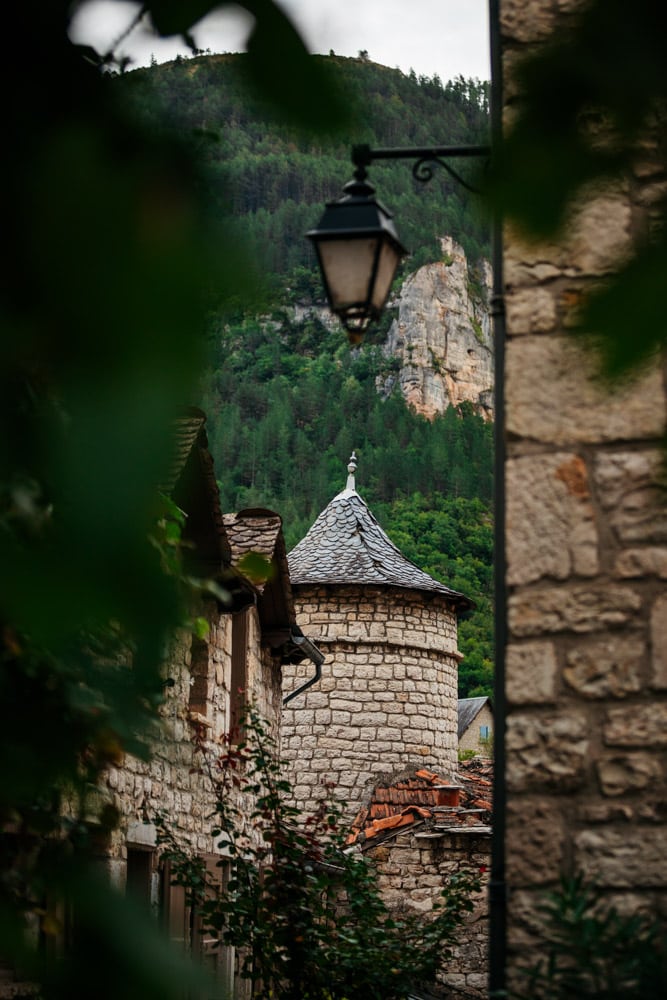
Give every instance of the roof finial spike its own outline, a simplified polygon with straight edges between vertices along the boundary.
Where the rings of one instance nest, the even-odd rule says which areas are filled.
[[[356,453],[354,450],[352,453],[347,467],[348,475],[346,486],[346,490],[351,490],[356,492],[355,478],[354,476],[357,466]]]

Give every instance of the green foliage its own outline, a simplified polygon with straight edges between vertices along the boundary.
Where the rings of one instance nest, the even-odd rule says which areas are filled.
[[[549,894],[542,910],[545,920],[542,949],[544,956],[527,974],[529,983],[516,995],[532,1000],[633,1000],[638,997],[654,1000],[664,997],[667,990],[667,950],[665,946],[664,925],[659,918],[645,913],[622,915],[584,882],[581,875],[571,879],[563,878],[559,890]]]
[[[249,981],[252,996],[260,1000],[402,1000],[411,989],[434,982],[437,969],[447,965],[457,930],[472,907],[472,895],[479,890],[479,877],[468,870],[452,877],[428,917],[405,909],[390,911],[379,894],[374,868],[364,857],[344,852],[344,837],[335,808],[324,798],[318,814],[305,818],[285,802],[291,791],[267,727],[252,706],[245,719],[245,741],[213,761],[201,744],[202,768],[211,778],[216,792],[215,834],[230,859],[230,877],[221,891],[215,891],[200,864],[181,848],[165,816],[158,817],[160,844],[171,861],[176,883],[185,886],[190,900],[198,907],[208,932],[222,942],[237,947],[242,957],[242,976]],[[246,811],[237,805],[239,793],[254,802],[249,836]]]
[[[459,666],[459,697],[492,696],[494,651],[493,640],[493,526],[490,504],[476,497],[450,497],[435,493],[427,495],[417,493],[388,505],[379,504],[374,511],[392,539],[406,556],[437,579],[472,599],[477,607],[459,621],[459,647],[464,657]]]
[[[362,348],[350,354],[338,332],[329,332],[315,316],[296,322],[289,307],[311,304],[322,296],[321,281],[303,233],[317,221],[325,200],[336,196],[349,173],[349,146],[363,138],[377,145],[430,145],[439,143],[445,130],[451,142],[485,142],[488,116],[487,87],[461,78],[448,84],[380,67],[367,59],[319,58],[315,61],[332,75],[351,110],[352,124],[334,141],[297,132],[248,93],[244,56],[215,56],[188,60],[127,74],[115,82],[120,95],[151,128],[163,128],[166,113],[176,133],[198,143],[206,163],[206,194],[212,215],[219,212],[273,286],[266,296],[261,319],[240,310],[210,317],[210,364],[202,390],[224,508],[230,510],[261,505],[281,511],[289,549],[302,537],[319,512],[343,486],[344,464],[353,448],[362,460],[363,495],[374,508],[418,493],[435,509],[440,494],[451,498],[482,499],[488,512],[492,491],[492,429],[469,411],[451,411],[431,422],[411,412],[397,392],[384,401],[377,394],[377,381],[390,384],[395,367],[380,351],[393,316],[389,309]],[[442,256],[437,237],[450,233],[463,244],[473,262],[488,248],[487,229],[464,189],[443,174],[428,185],[412,184],[403,163],[378,166],[377,182],[401,220],[404,238],[415,252],[404,268],[412,270]],[[466,660],[461,671],[462,693],[489,693],[492,667],[490,586],[457,547],[458,563],[453,556],[439,567],[440,578],[454,587],[450,572],[480,608],[460,629]],[[435,553],[420,552],[415,561],[437,562]],[[401,526],[409,535],[418,529]]]
[[[4,123],[4,138],[12,152],[0,165],[4,197],[0,363],[0,779],[0,958],[42,986],[43,997],[99,1000],[176,998],[197,985],[185,967],[157,938],[156,930],[111,889],[98,886],[90,865],[117,818],[94,794],[103,769],[129,752],[146,756],[163,692],[162,659],[166,637],[183,619],[182,582],[172,563],[179,525],[160,509],[157,492],[171,461],[171,422],[180,404],[192,398],[203,353],[207,310],[250,299],[248,273],[233,232],[212,215],[205,200],[206,172],[192,144],[138,122],[91,51],[81,52],[67,38],[71,3],[25,4],[11,11],[16,38],[31,38],[30,72],[16,47],[2,64],[4,90],[13,94]],[[290,34],[290,67],[282,67],[283,99],[296,112],[302,84],[316,101],[316,78],[305,69],[310,63],[278,7],[264,0],[254,6],[260,19],[269,18],[276,46]],[[186,30],[211,4],[156,0],[144,5],[164,30]],[[76,930],[66,956],[57,948],[72,921]]]
[[[153,129],[164,129],[166,121],[177,135],[199,145],[205,161],[211,215],[225,218],[256,268],[276,293],[281,293],[286,281],[294,297],[322,295],[320,280],[315,277],[315,256],[304,234],[318,222],[325,201],[338,197],[351,174],[350,147],[364,140],[373,145],[435,146],[445,134],[451,144],[486,142],[488,129],[488,98],[486,84],[460,79],[444,86],[438,78],[414,78],[360,58],[314,57],[310,72],[330,80],[348,110],[348,120],[335,137],[295,130],[282,112],[278,118],[264,96],[260,101],[248,86],[249,71],[259,64],[245,55],[202,56],[123,74],[116,82],[119,98]],[[488,226],[471,195],[442,171],[427,186],[411,180],[407,164],[388,161],[373,167],[373,180],[399,220],[402,240],[414,255],[410,269],[440,258],[437,238],[449,233],[463,245],[472,263],[488,251]],[[265,68],[275,87],[290,74],[283,73],[286,55],[273,39]],[[319,122],[333,122],[324,107],[316,109]],[[274,53],[281,65],[272,70]]]

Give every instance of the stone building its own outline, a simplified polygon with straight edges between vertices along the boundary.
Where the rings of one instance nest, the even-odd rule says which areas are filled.
[[[477,753],[489,755],[493,734],[493,713],[490,699],[486,697],[458,699],[458,741],[459,751],[473,751]]]
[[[443,886],[461,870],[486,871],[489,865],[493,778],[492,761],[477,759],[459,763],[456,777],[444,777],[426,769],[411,770],[389,780],[379,781],[353,822],[348,844],[371,858],[378,874],[378,885],[387,904],[399,911],[406,906],[428,913],[438,899]],[[446,996],[465,1000],[487,996],[488,937],[488,910],[486,885],[473,901],[473,908],[438,975],[438,980],[446,986]]]
[[[507,327],[504,428],[507,516],[504,528],[507,569],[506,727],[508,972],[513,984],[520,962],[535,962],[543,952],[539,908],[545,891],[556,886],[561,873],[581,872],[622,909],[667,914],[667,785],[667,593],[667,530],[662,447],[667,407],[663,358],[658,358],[635,379],[609,393],[596,380],[592,362],[569,333],[577,304],[598,282],[612,274],[637,237],[649,232],[656,219],[655,204],[665,187],[665,164],[658,147],[645,141],[625,182],[588,195],[562,240],[528,245],[508,228],[504,246]],[[513,72],[520,57],[568,30],[577,3],[501,0],[500,13],[507,123],[521,100]]]
[[[201,411],[192,410],[178,422],[176,456],[168,489],[178,505],[188,515],[183,539],[190,546],[189,571],[218,583],[217,596],[203,596],[192,612],[208,621],[208,635],[199,639],[186,627],[173,637],[165,662],[165,701],[162,710],[162,729],[153,742],[151,759],[147,762],[127,755],[108,771],[102,793],[120,814],[120,823],[101,847],[100,860],[117,886],[135,894],[152,908],[178,946],[209,958],[228,987],[233,981],[234,956],[229,948],[210,950],[195,916],[185,904],[183,887],[171,885],[169,862],[165,863],[156,847],[156,814],[163,811],[179,843],[204,859],[212,879],[224,879],[226,870],[217,863],[225,856],[212,834],[215,794],[194,747],[197,733],[206,751],[216,758],[227,740],[236,741],[242,700],[252,699],[277,736],[282,693],[282,667],[288,660],[304,658],[302,635],[297,627],[280,518],[269,510],[251,510],[223,516]],[[273,564],[273,574],[261,574],[261,557]]]
[[[454,774],[457,767],[457,675],[460,656],[457,646],[457,613],[472,606],[466,597],[439,583],[407,560],[385,534],[355,488],[356,461],[352,456],[346,488],[332,500],[288,558],[298,619],[327,657],[321,682],[284,707],[282,727],[282,750],[290,768],[298,807],[311,812],[322,794],[321,781],[333,782],[350,822],[379,776],[399,772],[412,765]],[[285,687],[290,690],[308,676],[304,665],[285,667]]]

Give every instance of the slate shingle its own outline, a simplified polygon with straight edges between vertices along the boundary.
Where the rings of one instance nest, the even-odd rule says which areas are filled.
[[[303,540],[288,555],[292,585],[350,584],[373,585],[386,585],[441,594],[450,599],[461,609],[472,607],[472,602],[462,594],[437,581],[407,559],[388,537],[356,490],[349,487],[339,493],[321,513]]]

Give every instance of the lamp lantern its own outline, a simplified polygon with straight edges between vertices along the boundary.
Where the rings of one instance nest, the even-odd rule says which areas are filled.
[[[340,319],[347,331],[350,343],[358,343],[370,322],[379,318],[388,296],[400,260],[407,252],[400,242],[390,213],[374,196],[374,188],[366,181],[363,169],[357,171],[354,180],[345,185],[343,197],[327,204],[318,226],[306,234],[315,246],[330,308]]]

